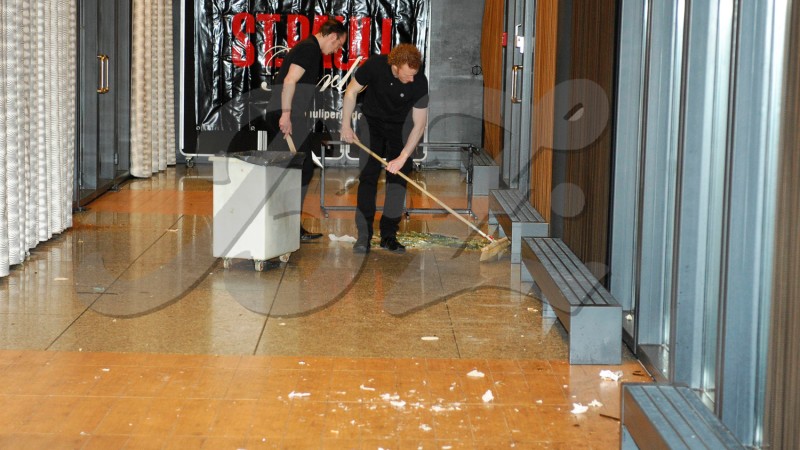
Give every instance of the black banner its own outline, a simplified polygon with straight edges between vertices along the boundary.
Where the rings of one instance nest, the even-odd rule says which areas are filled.
[[[321,119],[331,128],[338,129],[342,94],[353,73],[360,63],[371,55],[388,53],[391,48],[400,43],[414,43],[426,57],[428,34],[428,0],[249,0],[197,0],[195,4],[195,120],[199,131],[235,131],[243,129],[263,129],[261,122],[272,88],[272,81],[282,62],[282,55],[303,39],[314,34],[326,19],[332,16],[343,22],[349,30],[348,40],[343,49],[333,55],[324,57],[324,75],[318,86],[319,91],[309,119]]]

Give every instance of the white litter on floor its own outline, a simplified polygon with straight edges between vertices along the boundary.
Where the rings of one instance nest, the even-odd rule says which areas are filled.
[[[488,390],[483,394],[482,399],[484,403],[486,403],[491,402],[494,398],[493,394],[491,390]]]
[[[484,373],[477,370],[478,369],[474,369],[468,373],[467,374],[468,377],[473,378],[482,378],[486,375]]]
[[[393,402],[394,401],[399,401],[400,399],[399,395],[395,394],[393,395],[387,394],[389,393],[385,393],[380,395],[381,398],[385,401]]]
[[[308,393],[300,393],[293,391],[291,392],[290,392],[288,396],[290,399],[295,398],[308,397],[312,394]]]
[[[336,241],[350,243],[354,243],[358,240],[354,237],[349,235],[346,235],[338,236],[332,233],[328,235],[328,236],[330,240],[336,242]]]
[[[585,406],[580,403],[573,403],[573,408],[570,412],[574,414],[580,414],[584,413],[588,410],[588,406]]]
[[[599,402],[599,401],[595,399],[590,402],[588,406],[595,407],[602,407],[603,405],[603,403]]]
[[[613,372],[609,370],[601,370],[599,374],[600,377],[605,380],[613,381],[617,381],[622,377],[623,373],[620,371]]]
[[[448,406],[446,406],[439,404],[434,405],[429,409],[433,412],[459,411],[461,411],[461,403],[455,402],[457,403],[452,403]]]

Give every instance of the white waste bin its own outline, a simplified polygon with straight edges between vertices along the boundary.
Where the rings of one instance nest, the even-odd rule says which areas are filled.
[[[299,249],[300,243],[301,196],[301,168],[304,155],[273,151],[251,151],[222,156],[208,157],[213,164],[213,256],[222,258],[226,269],[230,267],[232,259],[249,259],[254,261],[255,270],[262,271],[266,261],[276,257],[286,263],[291,253]]]

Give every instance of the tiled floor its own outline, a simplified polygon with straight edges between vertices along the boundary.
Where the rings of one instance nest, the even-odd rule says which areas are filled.
[[[351,211],[331,211],[328,218],[320,213],[318,178],[305,203],[303,221],[307,228],[327,233],[323,239],[302,245],[285,264],[273,260],[259,273],[250,260],[233,260],[230,269],[212,255],[212,184],[210,166],[200,165],[190,169],[178,166],[147,180],[135,180],[91,203],[88,211],[74,214],[74,228],[33,250],[31,258],[0,283],[0,405],[0,448],[414,448],[618,448],[619,383],[600,379],[599,370],[622,371],[624,381],[648,381],[648,376],[627,350],[622,366],[569,366],[564,329],[555,320],[542,317],[540,304],[506,258],[480,264],[478,251],[446,245],[445,240],[414,244],[404,256],[375,249],[366,256],[353,254],[349,243],[331,241],[326,235],[355,235]],[[418,214],[403,222],[401,241],[415,231],[472,240],[481,238],[451,216]],[[463,176],[456,170],[418,172],[419,180],[454,208],[465,206]],[[325,205],[354,205],[354,169],[328,168]],[[478,224],[485,229],[486,197],[474,198]],[[600,402],[581,415],[571,413],[573,403],[586,404]],[[435,206],[415,193],[410,199],[412,207]],[[475,369],[484,377],[467,376]]]

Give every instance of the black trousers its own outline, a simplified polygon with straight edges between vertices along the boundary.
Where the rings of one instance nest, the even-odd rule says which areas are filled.
[[[356,224],[359,237],[371,238],[373,234],[373,223],[376,211],[376,201],[378,181],[384,166],[374,158],[361,150],[359,157],[360,172],[357,199]],[[359,133],[361,141],[374,152],[389,161],[395,159],[401,152],[404,146],[403,133],[403,123],[388,123],[365,116],[366,120],[366,128],[363,121],[359,123],[360,127]],[[380,222],[380,234],[382,238],[396,235],[405,207],[406,181],[398,175],[386,173],[386,185],[383,212]],[[400,171],[407,175],[411,172],[413,165],[411,157]]]

